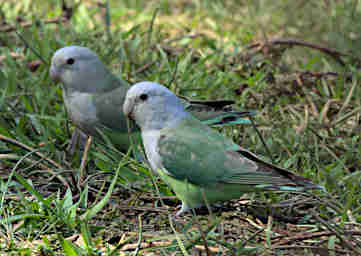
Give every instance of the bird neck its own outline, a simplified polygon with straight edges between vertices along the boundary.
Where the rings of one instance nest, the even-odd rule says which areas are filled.
[[[63,88],[66,92],[66,95],[70,95],[74,93],[87,93],[91,94],[96,93],[103,93],[108,92],[117,88],[123,86],[122,82],[103,65],[95,65],[90,65],[92,68],[87,69],[87,71],[66,73],[64,76],[63,84]],[[81,66],[79,70],[84,70],[85,68]]]
[[[164,128],[171,128],[175,126],[181,121],[185,119],[190,116],[190,114],[184,110],[183,105],[182,108],[176,107],[169,107],[169,106],[161,112],[153,112],[154,114],[147,115],[145,118],[144,123],[143,125],[140,125],[144,131],[147,130],[160,130]]]
[[[111,91],[120,87],[126,86],[129,87],[120,79],[117,76],[110,72],[107,72],[103,86],[100,89],[101,92],[107,92]]]

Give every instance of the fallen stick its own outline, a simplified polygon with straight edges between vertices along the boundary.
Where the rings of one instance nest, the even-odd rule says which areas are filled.
[[[291,39],[274,39],[276,40],[271,40],[264,42],[256,42],[246,47],[248,49],[259,48],[258,51],[269,45],[287,45],[294,46],[294,45],[306,47],[316,49],[325,53],[331,56],[332,57],[343,66],[345,66],[345,65],[344,61],[340,58],[343,56],[352,56],[348,54],[343,53],[333,49],[330,49],[326,47],[311,43],[299,40]]]
[[[0,32],[9,32],[17,30],[18,26],[23,27],[21,28],[26,28],[30,27],[34,25],[39,26],[42,24],[38,21],[34,23],[32,22],[22,22],[17,25],[8,25],[1,28],[0,27]],[[42,23],[47,24],[57,24],[62,23],[68,21],[68,19],[64,17],[59,17],[61,18],[56,18],[43,21]]]

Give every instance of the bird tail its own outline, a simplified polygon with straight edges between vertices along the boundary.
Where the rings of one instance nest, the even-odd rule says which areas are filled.
[[[226,112],[210,119],[202,121],[203,124],[214,126],[219,126],[232,125],[247,124],[251,124],[251,122],[249,119],[245,119],[245,117],[251,117],[257,115],[257,112],[253,111],[244,111],[240,112]]]
[[[241,148],[236,151],[243,156],[257,163],[259,167],[270,174],[267,181],[263,184],[259,184],[254,187],[261,189],[267,190],[290,191],[296,191],[317,190],[321,190],[327,193],[326,189],[322,185],[313,184],[311,180],[302,176],[293,173],[287,170],[266,162],[259,158],[254,154]]]
[[[323,192],[327,192],[325,188],[323,186],[310,183],[306,182],[308,183],[294,184],[285,184],[281,185],[271,184],[265,184],[257,185],[256,188],[267,190],[280,191],[286,191],[301,192],[309,190],[322,190]]]

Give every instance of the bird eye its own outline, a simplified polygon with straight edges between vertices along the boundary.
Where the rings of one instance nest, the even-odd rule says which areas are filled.
[[[70,65],[74,64],[75,60],[72,58],[68,58],[70,59],[67,59],[66,63],[69,65]]]
[[[148,97],[148,95],[146,94],[141,94],[139,98],[143,101],[146,101]]]

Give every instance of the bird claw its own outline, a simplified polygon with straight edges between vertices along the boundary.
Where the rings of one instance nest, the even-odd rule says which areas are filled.
[[[68,152],[72,155],[74,155],[77,151],[78,150],[79,150],[81,154],[84,151],[88,137],[87,135],[77,128],[75,128],[74,132],[73,130],[71,141],[67,149]]]

